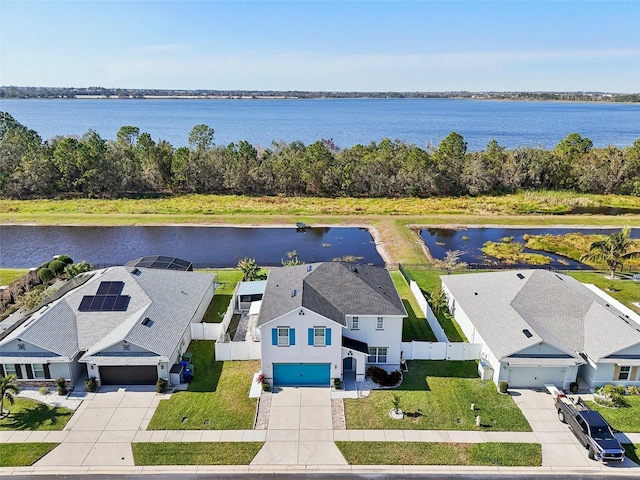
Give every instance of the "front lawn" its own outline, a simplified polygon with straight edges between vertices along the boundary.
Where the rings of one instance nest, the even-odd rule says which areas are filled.
[[[229,306],[234,291],[238,282],[242,280],[242,272],[237,269],[221,269],[219,270],[206,270],[207,273],[212,273],[216,274],[216,282],[219,284],[214,293],[213,298],[206,312],[202,321],[208,323],[220,323]]]
[[[610,408],[602,407],[591,401],[587,402],[590,408],[599,411],[611,426],[615,430],[628,433],[640,432],[640,395],[627,395],[623,397],[627,405],[616,409]]]
[[[248,394],[254,374],[260,369],[260,361],[247,361],[217,362],[214,358],[215,341],[193,341],[188,350],[193,353],[194,377],[187,391],[173,393],[170,399],[161,401],[147,429],[164,430],[248,429],[252,429],[257,403],[256,399],[249,399]]]
[[[0,445],[0,467],[10,467],[31,466],[41,458],[60,444],[56,443],[6,443]]]
[[[460,465],[493,466],[541,466],[542,460],[541,445],[528,443],[479,443],[475,444],[463,443],[396,442],[353,442],[341,441],[336,444],[347,461],[351,465]]]
[[[431,329],[405,279],[399,271],[390,272],[395,286],[409,316],[403,321],[402,341],[427,341],[436,342],[437,340]]]
[[[501,395],[491,381],[480,381],[477,372],[477,363],[473,361],[408,361],[409,371],[404,374],[404,380],[400,388],[389,390],[373,390],[368,398],[344,399],[347,429],[413,429],[458,430],[518,431],[531,431],[531,428],[520,410],[509,395]],[[405,418],[401,420],[391,419],[388,414],[392,406],[392,398],[395,393],[401,396],[401,408],[405,413]],[[482,427],[476,427],[475,419],[477,415],[481,415]],[[475,404],[476,410],[472,411],[470,407],[471,403]]]
[[[27,398],[15,397],[15,402],[13,406],[5,399],[4,405],[5,411],[10,410],[10,414],[0,420],[0,430],[62,430],[70,419],[74,412],[64,407],[53,407]]]
[[[133,443],[132,447],[135,465],[139,466],[156,465],[247,465],[251,462],[262,446],[263,442],[205,442],[191,443],[170,442],[166,443]]]

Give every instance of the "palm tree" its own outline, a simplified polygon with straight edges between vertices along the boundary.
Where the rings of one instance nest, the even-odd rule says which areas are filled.
[[[640,258],[640,251],[629,251],[633,244],[630,238],[631,229],[628,226],[623,228],[620,232],[613,233],[605,239],[594,242],[590,244],[589,252],[585,253],[580,257],[580,261],[603,262],[608,266],[611,272],[611,278],[615,278],[615,271],[619,266],[623,267],[624,261],[635,258]]]
[[[238,262],[237,266],[243,273],[243,277],[242,281],[253,281],[258,277],[258,273],[260,269],[255,259],[244,258]]]
[[[14,397],[19,391],[16,381],[18,377],[14,374],[4,376],[0,382],[0,417],[4,415],[4,399],[6,398],[12,406],[14,403]]]

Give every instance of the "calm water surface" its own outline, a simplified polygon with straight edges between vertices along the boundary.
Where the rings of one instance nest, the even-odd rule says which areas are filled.
[[[0,110],[9,112],[21,123],[37,131],[45,141],[57,135],[81,135],[91,128],[95,130],[105,139],[115,139],[119,127],[132,124],[149,133],[155,140],[164,139],[176,147],[187,145],[189,131],[196,125],[204,123],[215,129],[215,142],[224,145],[241,140],[267,147],[274,141],[283,140],[288,143],[298,140],[308,144],[330,137],[341,148],[378,141],[384,138],[398,139],[424,147],[429,142],[437,144],[453,130],[464,136],[470,150],[483,150],[492,138],[504,147],[535,146],[553,147],[571,132],[577,132],[591,139],[596,147],[630,145],[640,137],[640,104],[615,104],[599,103],[492,101],[445,99],[329,99],[307,100],[112,100],[98,99],[66,100],[11,99],[0,101]]]
[[[487,241],[496,242],[505,237],[513,236],[513,240],[524,244],[523,235],[527,234],[532,235],[562,235],[576,231],[586,234],[597,234],[608,235],[621,229],[587,229],[565,228],[486,228],[471,228],[458,230],[442,228],[431,228],[421,230],[420,235],[434,258],[443,258],[448,250],[460,250],[465,252],[459,259],[470,264],[490,264],[480,250]],[[556,269],[590,268],[579,262],[554,254],[527,249],[523,251],[530,253],[539,253],[550,257],[554,261],[547,266]],[[640,229],[632,229],[631,238],[640,238]],[[512,266],[516,268],[528,266],[521,264]],[[568,265],[560,264],[557,259],[565,261]]]
[[[98,265],[121,265],[132,259],[147,255],[165,255],[179,257],[192,262],[196,266],[234,267],[241,258],[256,258],[258,264],[265,266],[279,266],[282,259],[287,259],[287,253],[296,249],[299,259],[307,262],[330,261],[334,258],[350,255],[360,257],[357,263],[371,263],[378,266],[385,266],[377,251],[370,233],[364,228],[313,228],[298,233],[295,228],[253,228],[181,226],[133,227],[10,226],[0,226],[0,268],[24,268],[37,266],[51,259],[53,255],[68,254],[76,261],[85,260]]]

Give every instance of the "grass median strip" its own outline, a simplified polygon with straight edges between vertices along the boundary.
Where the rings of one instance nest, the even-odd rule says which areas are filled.
[[[336,443],[349,465],[471,465],[482,466],[541,466],[542,460],[541,445],[536,443],[479,443],[475,444],[459,443],[403,442],[351,442],[344,441]]]
[[[58,443],[6,443],[0,445],[0,467],[9,467],[30,466],[59,445]]]
[[[262,446],[264,442],[199,442],[195,443],[168,442],[164,443],[133,443],[132,447],[135,465],[139,466],[158,465],[248,465],[256,455]]]
[[[381,390],[373,390],[368,397],[344,400],[347,429],[400,429],[445,430],[512,431],[531,431],[531,427],[511,397],[507,395],[501,395],[491,381],[483,381],[478,378],[476,361],[408,361],[409,371],[405,373],[403,383],[397,389]],[[402,420],[390,419],[389,412],[393,406],[393,395],[400,395],[400,407],[406,415]],[[475,419],[478,414],[481,418],[482,427],[476,427]],[[475,411],[470,409],[471,403],[475,403]]]

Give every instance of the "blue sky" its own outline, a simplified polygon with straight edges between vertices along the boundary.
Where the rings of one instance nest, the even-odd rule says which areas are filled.
[[[377,91],[518,90],[640,92],[640,1],[506,1],[496,2],[474,1],[286,1],[161,1],[48,1],[0,0],[0,84],[26,86],[96,86],[129,88]]]

